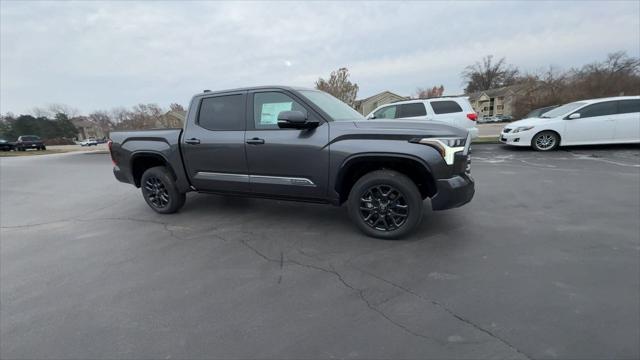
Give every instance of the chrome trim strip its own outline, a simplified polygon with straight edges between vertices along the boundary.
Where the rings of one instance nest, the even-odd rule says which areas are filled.
[[[286,185],[293,186],[304,186],[315,187],[316,185],[311,180],[306,178],[270,176],[258,175],[251,175],[227,173],[207,172],[201,171],[203,172],[197,172],[194,178],[201,180],[227,181],[232,182],[237,182],[261,184]]]
[[[257,175],[249,175],[249,179],[250,183],[265,184],[283,185],[300,186],[310,186],[315,187],[316,185],[310,180],[306,178],[288,177],[269,176]]]
[[[208,172],[197,172],[194,178],[201,180],[208,180],[223,181],[236,182],[249,183],[249,175],[243,174],[224,173]]]

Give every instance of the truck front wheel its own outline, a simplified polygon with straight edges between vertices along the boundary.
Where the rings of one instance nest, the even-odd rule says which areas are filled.
[[[349,215],[362,232],[370,236],[385,239],[395,239],[405,236],[417,226],[422,219],[422,197],[415,183],[405,175],[395,171],[387,170],[379,170],[368,173],[360,178],[351,189],[347,202]]]
[[[162,166],[158,166],[147,169],[143,174],[141,178],[141,190],[144,198],[148,205],[154,210],[159,213],[165,214],[174,213],[180,209],[184,204],[186,200],[186,195],[178,191],[174,180],[172,176],[166,168]]]

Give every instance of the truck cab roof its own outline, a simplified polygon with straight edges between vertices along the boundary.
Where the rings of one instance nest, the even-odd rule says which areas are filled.
[[[267,85],[263,86],[243,87],[238,88],[219,90],[204,90],[200,93],[193,95],[195,96],[199,96],[217,94],[224,93],[237,92],[259,90],[271,90],[275,89],[292,91],[309,90],[318,90],[313,88],[303,87],[290,86],[278,85]]]

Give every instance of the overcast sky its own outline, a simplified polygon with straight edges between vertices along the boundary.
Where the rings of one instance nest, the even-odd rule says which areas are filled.
[[[460,74],[464,67],[491,53],[527,71],[534,71],[551,64],[565,69],[604,59],[607,53],[622,50],[633,56],[640,56],[640,1],[547,2],[535,1],[511,2],[236,2],[26,2],[1,1],[0,78],[0,112],[28,113],[33,107],[56,103],[68,104],[85,112],[140,103],[156,103],[166,108],[172,101],[186,105],[191,95],[204,89],[217,89],[270,84],[313,86],[315,80],[340,67],[349,67],[352,80],[360,85],[359,99],[385,90],[409,96],[418,87],[443,84],[447,94],[461,93],[463,86]]]

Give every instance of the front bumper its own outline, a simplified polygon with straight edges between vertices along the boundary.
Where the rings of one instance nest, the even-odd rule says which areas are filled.
[[[508,132],[510,133],[501,132],[499,140],[502,144],[517,146],[530,146],[533,134],[533,130],[527,130],[529,131],[524,131],[516,133]]]
[[[454,174],[449,178],[439,179],[436,181],[437,193],[431,198],[432,210],[444,210],[459,207],[471,201],[475,193],[475,187],[474,180],[470,174],[470,163],[469,152],[472,134],[469,132],[465,146],[464,151],[456,154],[451,174]]]
[[[473,178],[467,174],[461,174],[448,179],[443,179],[437,180],[436,184],[438,190],[435,196],[431,200],[433,210],[444,210],[459,207],[469,202],[473,198],[475,191],[475,186]]]

